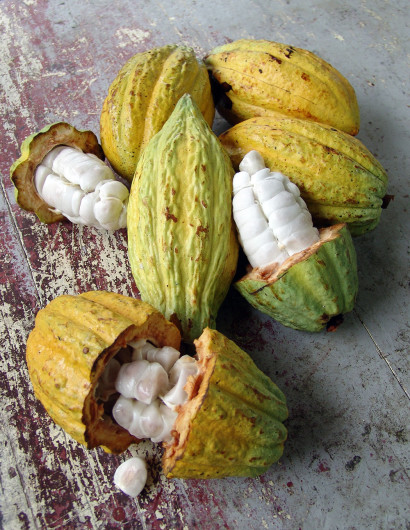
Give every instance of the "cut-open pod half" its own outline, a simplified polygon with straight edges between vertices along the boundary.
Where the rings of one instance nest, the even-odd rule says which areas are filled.
[[[180,335],[178,329],[151,306],[139,300],[103,291],[95,291],[76,296],[63,295],[55,299],[37,314],[35,326],[29,336],[27,347],[27,360],[29,372],[35,393],[54,421],[76,440],[90,448],[101,446],[108,451],[119,453],[140,439],[119,425],[113,418],[113,406],[119,395],[114,393],[109,399],[102,398],[104,377],[109,363],[114,359],[125,364],[132,360],[131,344],[138,344],[142,338],[157,348],[166,347],[180,349]],[[250,357],[231,341],[216,331],[207,328],[196,342],[195,372],[189,376],[184,387],[187,397],[186,401],[173,407],[176,418],[170,435],[164,443],[165,450],[163,462],[164,471],[169,477],[204,478],[231,476],[254,476],[263,472],[281,456],[287,433],[283,423],[288,414],[284,395],[272,381],[258,369]]]
[[[20,158],[13,164],[10,170],[11,179],[14,183],[16,200],[20,207],[28,211],[33,211],[43,223],[51,223],[67,219],[76,224],[85,225],[107,230],[115,230],[125,227],[129,192],[127,187],[116,178],[112,170],[104,161],[104,154],[95,134],[90,131],[80,131],[66,123],[60,122],[44,127],[39,133],[33,134],[22,142]]]
[[[353,309],[358,289],[356,254],[351,235],[345,224],[339,224],[319,230],[320,240],[308,248],[291,256],[280,265],[273,263],[263,268],[255,268],[234,284],[236,288],[252,306],[289,327],[306,331],[319,331],[326,326],[333,331],[342,320],[341,316]]]

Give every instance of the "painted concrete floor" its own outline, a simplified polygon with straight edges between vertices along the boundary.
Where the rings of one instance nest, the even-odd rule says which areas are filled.
[[[231,0],[224,2],[175,0],[171,3],[158,0],[85,1],[5,0],[0,3],[1,221],[1,330],[0,527],[9,530],[20,528],[164,528],[397,529],[409,528],[409,328],[408,296],[409,274],[409,60],[408,5],[404,0],[287,1]],[[341,71],[355,88],[362,114],[359,138],[386,168],[390,179],[388,193],[395,196],[375,230],[356,239],[360,287],[356,306],[336,332],[311,334],[292,330],[255,311],[232,289],[220,310],[217,328],[240,345],[286,394],[289,408],[288,439],[282,459],[257,479],[232,478],[206,481],[165,479],[159,468],[160,452],[147,442],[131,449],[129,453],[146,455],[150,464],[148,485],[135,501],[114,488],[112,474],[125,456],[111,456],[99,450],[85,451],[51,421],[33,395],[25,362],[25,344],[37,311],[57,295],[102,288],[130,295],[137,293],[127,260],[126,230],[110,234],[67,224],[44,225],[16,205],[8,171],[24,138],[49,123],[60,120],[98,133],[100,110],[109,86],[123,63],[135,53],[170,43],[190,44],[200,57],[217,45],[243,37],[269,39],[312,50]],[[228,125],[218,117],[213,129],[220,133]]]

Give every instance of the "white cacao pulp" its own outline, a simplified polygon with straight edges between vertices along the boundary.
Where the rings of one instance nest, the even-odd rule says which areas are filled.
[[[188,355],[181,356],[179,351],[169,346],[158,348],[144,338],[127,344],[132,349],[131,362],[121,362],[115,357],[109,361],[99,381],[97,392],[99,399],[106,401],[115,394],[119,395],[112,409],[112,416],[117,423],[135,437],[141,439],[149,439],[155,443],[172,441],[172,429],[178,414],[178,406],[186,402],[188,397],[184,388],[189,377],[198,374],[197,362]],[[146,478],[146,471],[143,485],[144,470],[141,463],[132,458],[123,463],[117,470],[113,481],[123,492],[135,497],[143,489]]]
[[[281,264],[290,256],[307,248],[319,241],[319,231],[313,226],[311,216],[297,186],[284,175],[278,172],[271,172],[265,165],[262,156],[256,151],[249,151],[239,165],[239,172],[234,175],[233,184],[233,215],[238,230],[240,243],[252,267],[263,267],[273,263]]]
[[[37,192],[44,201],[56,212],[62,214],[73,223],[86,225],[108,230],[115,230],[126,227],[127,207],[129,192],[127,187],[116,179],[113,172],[105,163],[93,154],[85,153],[78,149],[66,146],[58,146],[51,150],[36,169],[34,179]]]

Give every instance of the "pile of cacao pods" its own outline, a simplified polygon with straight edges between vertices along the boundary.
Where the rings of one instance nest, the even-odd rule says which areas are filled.
[[[107,405],[96,398],[95,390],[108,362],[125,351],[129,342],[144,338],[156,346],[180,347],[180,340],[195,344],[200,370],[186,383],[187,401],[178,407],[173,442],[164,442],[164,468],[168,476],[187,477],[253,476],[261,473],[281,456],[286,435],[282,422],[288,417],[284,396],[272,381],[259,371],[245,352],[214,330],[218,311],[232,284],[254,307],[287,326],[309,332],[336,328],[343,314],[353,309],[358,289],[356,257],[353,238],[377,227],[386,195],[387,177],[384,168],[355,136],[359,130],[359,111],[353,87],[334,67],[307,50],[265,40],[239,40],[216,48],[200,61],[190,47],[170,45],[136,54],[124,65],[110,87],[102,108],[100,127],[101,146],[92,131],[79,131],[65,123],[56,123],[27,138],[22,145],[20,158],[10,167],[18,204],[46,223],[65,220],[114,229],[125,225],[117,219],[126,212],[130,267],[143,302],[111,293],[99,292],[60,297],[39,312],[27,345],[27,360],[34,391],[54,420],[77,440],[90,448],[100,445],[110,451],[121,452],[137,440],[112,420]],[[250,202],[237,207],[237,211],[247,210],[247,248],[259,251],[262,229],[270,239],[275,229],[271,216],[254,223],[253,212],[261,206],[252,194],[254,175],[241,169],[246,154],[257,152],[265,165],[258,168],[270,181],[291,182],[293,204],[303,205],[298,218],[313,221],[317,235],[314,243],[286,254],[283,262],[274,261],[251,267],[238,277],[237,263],[243,236],[232,215],[233,180],[236,171],[243,172]],[[104,159],[130,188],[129,194],[107,182],[116,176],[93,177],[93,184],[83,185],[84,168]],[[59,154],[54,150],[65,145],[89,156],[74,167],[58,162]],[[211,131],[216,109],[232,126],[218,137]],[[288,221],[287,239],[296,237]],[[71,373],[69,385],[63,367]]]

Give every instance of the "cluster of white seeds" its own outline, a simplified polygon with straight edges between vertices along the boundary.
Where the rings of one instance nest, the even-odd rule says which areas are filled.
[[[307,248],[319,240],[319,234],[317,229],[313,227],[311,216],[297,186],[284,175],[278,172],[272,172],[267,168],[261,155],[256,151],[249,151],[239,165],[239,172],[234,175],[233,184],[233,216],[238,229],[240,242],[247,257],[252,267],[263,267],[273,263],[281,264],[290,256]]]
[[[190,375],[197,375],[198,371],[196,360],[187,355],[180,356],[180,352],[169,346],[158,348],[144,338],[128,343],[132,350],[131,362],[121,364],[115,357],[110,360],[99,382],[98,393],[101,399],[106,400],[114,393],[120,394],[113,408],[112,415],[116,422],[134,436],[140,439],[150,439],[154,442],[172,441],[171,432],[178,414],[177,407],[186,402],[188,397],[184,387]],[[121,464],[114,477],[115,483],[123,492],[135,497],[143,488],[146,480],[146,466],[141,464],[140,459],[133,458]]]
[[[78,149],[66,146],[58,146],[51,150],[36,169],[34,179],[36,189],[41,198],[57,213],[61,213],[73,223],[86,225],[109,230],[115,230],[126,227],[127,211],[127,206],[129,194],[128,188],[122,183],[115,179],[114,173],[105,163],[93,154],[85,153]]]

